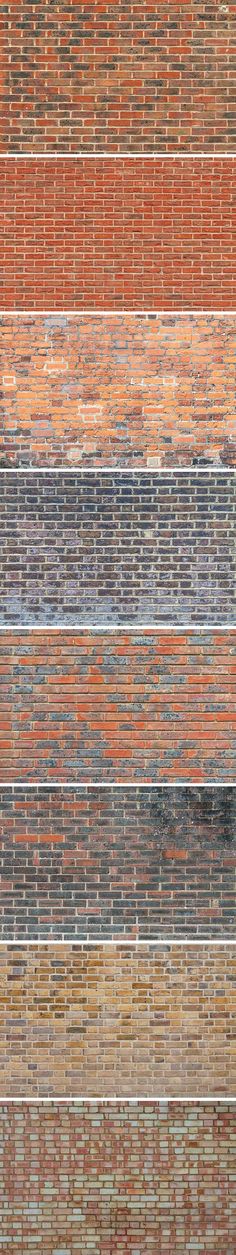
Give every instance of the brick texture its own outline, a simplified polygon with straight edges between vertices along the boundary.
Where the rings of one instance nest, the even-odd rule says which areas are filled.
[[[67,938],[73,939],[186,937],[235,937],[236,843],[236,790],[227,788],[94,788],[43,788],[0,789],[0,939]]]
[[[0,658],[2,681],[1,731],[1,781],[113,781],[212,781],[234,782],[235,777],[235,631],[199,631],[114,632],[72,632],[68,629],[65,636],[60,631],[0,632]]]
[[[1,1189],[0,1196],[1,1231],[5,1249],[14,1249],[17,1255],[32,1255],[32,1249],[43,1250],[46,1255],[92,1255],[119,1255],[145,1255],[150,1251],[155,1255],[182,1255],[192,1251],[210,1255],[235,1255],[235,1154],[236,1132],[235,1106],[227,1102],[195,1104],[123,1101],[113,1104],[86,1103],[34,1105],[2,1104],[0,1108]]]
[[[44,1],[29,7],[26,0],[10,1],[7,7],[3,6],[1,19],[2,67],[0,145],[2,151],[73,151],[80,149],[90,151],[144,151],[150,149],[165,151],[178,145],[181,150],[230,151],[235,145],[235,9],[233,4],[192,1],[187,5],[177,0],[169,6],[141,3],[119,0],[118,4],[57,4],[57,0]]]
[[[234,317],[177,315],[168,316],[69,316],[63,315],[49,316],[0,316],[0,465],[4,467],[17,466],[117,466],[132,467],[236,465],[235,387],[236,343],[236,326]]]
[[[1,1033],[0,1038],[0,1093],[2,1097],[137,1097],[195,1097],[234,1096],[236,1081],[235,1043],[236,1015],[236,952],[233,944],[187,946],[144,944],[140,947],[117,945],[90,946],[65,944],[27,947],[0,946]]]
[[[53,624],[57,625],[108,624],[215,623],[235,623],[235,536],[236,490],[235,473],[197,472],[108,474],[94,473],[22,473],[2,471],[1,476],[0,527],[1,537],[1,624]]]
[[[155,310],[236,310],[234,177],[235,159],[214,158],[208,162],[200,158],[136,158],[63,158],[59,160],[34,158],[12,158],[0,161],[0,185],[2,212],[2,280],[0,300],[2,310],[43,311],[64,310]]]

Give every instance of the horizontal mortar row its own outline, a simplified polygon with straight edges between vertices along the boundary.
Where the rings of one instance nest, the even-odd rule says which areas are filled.
[[[132,788],[100,787],[54,788],[46,785],[39,788],[0,788],[0,938],[24,939],[62,938],[127,939],[170,937],[235,937],[236,843],[236,790],[232,788]]]

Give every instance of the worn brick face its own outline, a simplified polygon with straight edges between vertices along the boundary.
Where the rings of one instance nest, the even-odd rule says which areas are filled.
[[[162,1255],[185,1255],[189,1251],[201,1251],[206,1255],[235,1255],[235,1154],[236,1132],[235,1106],[227,1102],[192,1104],[118,1101],[115,1105],[80,1102],[66,1104],[28,1105],[3,1103],[0,1108],[1,1202],[1,1231],[6,1250],[12,1244],[17,1255],[31,1255],[32,1249],[43,1249],[46,1255],[90,1254],[92,1249],[97,1255],[147,1255],[147,1250]]]
[[[1,476],[0,528],[1,534],[1,624],[54,624],[58,625],[151,623],[233,623],[235,619],[235,539],[236,488],[234,473],[196,472],[111,474],[93,473],[20,473],[3,471]]]
[[[63,314],[56,316],[0,316],[0,466],[122,466],[126,467],[236,465],[235,385],[236,341],[234,317],[176,315],[168,316],[68,316]]]
[[[117,944],[94,946],[55,944],[14,947],[9,944],[0,946],[1,1037],[0,1042],[0,1094],[4,1097],[73,1097],[192,1097],[234,1096],[236,1079],[235,1050],[236,1006],[235,980],[236,974],[236,953],[233,945],[228,942],[224,945],[150,945],[146,943],[138,947]]]
[[[65,635],[58,631],[0,632],[0,658],[2,681],[1,731],[1,781],[111,781],[210,781],[235,782],[235,630],[202,632],[173,629],[169,632],[157,631],[72,632],[68,629]]]
[[[235,159],[173,158],[72,158],[1,159],[0,166],[2,274],[1,307],[3,311],[130,310],[148,311],[177,310],[236,310],[234,185]]]
[[[2,788],[0,792],[0,862],[1,938],[75,938],[79,939],[185,937],[235,937],[236,843],[236,790],[227,788],[104,788],[100,787],[56,788],[43,786],[39,788]]]
[[[57,0],[28,5],[27,0],[12,1],[3,9],[1,21],[2,63],[0,145],[1,151],[74,151],[78,149],[90,151],[167,151],[178,146],[180,150],[230,151],[235,145],[235,49],[234,5],[190,0],[189,4],[174,2],[169,6],[123,0],[115,4],[57,4]]]

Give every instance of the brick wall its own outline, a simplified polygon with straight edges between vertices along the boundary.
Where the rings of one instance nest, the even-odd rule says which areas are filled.
[[[235,393],[236,327],[234,317],[152,316],[63,316],[0,316],[0,462],[1,466],[22,465],[147,466],[236,465]]]
[[[0,658],[2,681],[1,730],[1,781],[35,780],[136,781],[235,781],[235,678],[235,634],[233,630],[199,632],[174,630],[169,633],[164,631],[154,632],[72,632],[68,629],[65,636],[58,631],[0,632]]]
[[[235,539],[236,485],[234,473],[197,472],[111,474],[93,473],[22,473],[2,471],[1,476],[0,527],[1,535],[1,624],[55,624],[60,625],[150,623],[233,623],[235,619]]]
[[[123,788],[51,788],[47,786],[39,789],[0,789],[0,930],[2,938],[24,939],[37,937],[73,938],[108,938],[209,937],[235,937],[236,845],[236,790],[227,788]]]
[[[234,1106],[227,1102],[206,1104],[134,1103],[124,1101],[113,1105],[88,1103],[35,1105],[2,1104],[0,1108],[0,1130],[2,1233],[5,1249],[12,1246],[17,1255],[31,1255],[32,1249],[43,1249],[46,1255],[71,1255],[75,1252],[100,1255],[110,1252],[121,1255],[147,1255],[147,1250],[160,1255],[185,1255],[189,1250],[200,1251],[207,1255],[235,1255],[235,1223],[234,1208],[236,1127]]]
[[[138,947],[124,945],[80,946],[56,944],[27,946],[0,945],[1,1036],[0,1041],[0,1093],[1,1097],[136,1097],[195,1097],[234,1096],[236,1081],[235,1043],[236,1015],[236,952],[233,945],[228,942],[224,945],[162,945],[145,943]]]
[[[236,310],[235,260],[235,225],[233,207],[235,159],[216,158],[206,163],[205,158],[167,159],[102,158],[22,159],[12,158],[0,162],[0,187],[2,211],[2,288],[0,293],[2,310],[152,310]]]
[[[29,5],[26,0],[20,0],[17,6],[11,0],[7,7],[2,7],[2,54],[1,121],[0,127],[1,148],[19,151],[73,151],[77,149],[119,151],[167,150],[178,145],[181,150],[230,150],[234,147],[235,123],[234,7],[233,3],[216,5],[191,1],[187,9],[185,3],[172,3],[168,10],[163,2],[157,7],[145,0],[143,4],[122,0],[115,6],[108,4],[58,5],[56,0]]]

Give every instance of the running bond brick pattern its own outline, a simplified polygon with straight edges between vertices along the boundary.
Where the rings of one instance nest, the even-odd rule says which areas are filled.
[[[236,465],[235,379],[236,357],[236,326],[234,317],[192,316],[83,316],[63,316],[0,316],[0,466],[59,466],[65,465],[146,467]]]
[[[76,789],[43,787],[36,789],[2,788],[0,792],[0,922],[1,938],[23,939],[48,937],[77,939],[185,937],[235,937],[236,845],[236,790],[227,788],[124,788],[80,787]]]
[[[3,472],[1,476],[0,527],[1,537],[1,624],[51,624],[59,625],[151,623],[235,623],[235,537],[236,487],[235,472],[124,473],[69,473]]]
[[[210,781],[235,782],[235,663],[236,639],[234,630],[201,632],[182,630],[133,632],[129,631],[79,632],[42,631],[0,632],[0,672],[2,679],[0,782],[33,781],[121,781]]]
[[[236,465],[235,385],[236,347],[235,319],[231,317],[153,316],[70,317],[63,315],[43,317],[0,317],[0,466],[61,466],[65,465],[104,466],[157,466]]]
[[[107,158],[18,159],[13,158],[0,160],[2,281],[0,303],[3,311],[119,310],[236,310],[235,245],[236,241],[234,195],[235,159],[173,158]]]
[[[179,146],[180,150],[232,151],[236,137],[235,116],[235,8],[233,3],[191,0],[188,6],[176,0],[169,6],[123,0],[115,4],[83,3],[58,4],[56,0],[28,5],[27,0],[11,1],[3,7],[1,21],[2,69],[0,132],[1,151],[73,151],[77,149],[119,151],[167,150]]]
[[[139,947],[123,945],[76,946],[51,943],[17,948],[8,944],[0,945],[0,988],[1,1010],[0,1049],[0,1093],[2,1097],[159,1097],[234,1097],[236,1081],[235,1038],[236,1022],[236,952],[233,943],[178,946],[145,943]]]
[[[114,1104],[78,1102],[71,1104],[1,1104],[0,1109],[0,1139],[1,1185],[0,1199],[1,1231],[4,1250],[12,1249],[18,1255],[32,1255],[32,1250],[44,1251],[46,1255],[92,1255],[119,1255],[147,1255],[147,1250],[159,1255],[185,1255],[189,1252],[201,1252],[205,1255],[235,1255],[235,1177],[236,1115],[234,1105],[227,1102],[205,1104],[119,1101]]]

